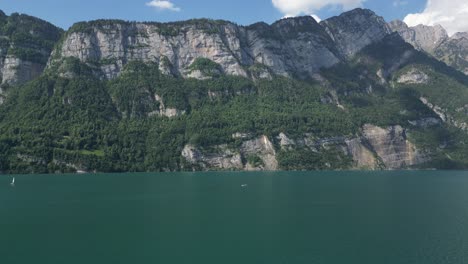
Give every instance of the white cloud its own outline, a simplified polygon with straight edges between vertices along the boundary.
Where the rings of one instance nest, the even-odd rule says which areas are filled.
[[[145,4],[148,6],[153,7],[159,10],[168,10],[177,12],[181,11],[181,8],[177,7],[175,4],[170,1],[166,0],[152,0],[152,1]]]
[[[315,14],[311,14],[313,15],[309,15],[318,23],[319,23],[323,20],[317,15]],[[281,18],[283,19],[287,18],[291,18],[295,16],[289,15],[285,15]]]
[[[459,32],[468,32],[468,2],[465,0],[428,0],[425,10],[420,13],[410,14],[405,17],[404,22],[411,26],[415,26],[421,24],[431,26],[439,24],[443,26],[448,31],[449,35]]]
[[[317,15],[313,14],[314,15],[310,15],[315,19],[315,21],[319,23],[320,22],[323,20]]]
[[[344,10],[348,10],[357,7],[361,6],[366,0],[272,0],[273,5],[281,12],[287,16],[295,16],[303,14],[310,14],[323,8],[328,6],[339,7]]]

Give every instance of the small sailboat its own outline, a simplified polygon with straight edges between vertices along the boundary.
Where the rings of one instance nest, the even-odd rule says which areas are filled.
[[[15,186],[15,177],[13,177],[12,182],[10,184],[11,186]]]

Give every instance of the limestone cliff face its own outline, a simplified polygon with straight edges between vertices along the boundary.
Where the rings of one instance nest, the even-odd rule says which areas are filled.
[[[379,161],[377,155],[370,149],[365,144],[363,139],[359,138],[353,138],[345,141],[348,151],[348,153],[352,158],[354,162],[354,168],[359,169],[367,169],[374,170],[380,167]]]
[[[274,171],[278,169],[278,162],[276,158],[276,152],[272,143],[267,136],[261,136],[261,137],[245,141],[239,149],[232,149],[225,145],[212,146],[210,149],[202,150],[190,144],[185,146],[181,154],[188,164],[195,169],[210,170],[224,170],[228,169],[235,170],[261,170]],[[251,164],[247,161],[250,157],[254,157],[258,158],[260,162],[257,164]]]
[[[1,69],[0,73],[2,78],[2,84],[4,85],[6,84],[12,86],[22,84],[37,77],[42,74],[45,68],[45,62],[43,64],[26,60],[21,59],[16,56],[12,55],[7,55],[4,59],[0,65]]]
[[[220,170],[224,169],[239,170],[267,170],[272,171],[282,169],[279,165],[277,154],[279,150],[288,152],[300,149],[305,149],[317,153],[331,149],[337,149],[352,160],[349,169],[368,169],[372,170],[383,169],[402,169],[417,165],[428,161],[428,157],[407,139],[407,130],[400,126],[392,126],[384,128],[368,124],[363,126],[361,135],[350,138],[344,137],[322,138],[316,138],[312,135],[308,134],[298,139],[291,139],[285,133],[280,133],[276,138],[275,145],[268,137],[264,136],[248,140],[246,134],[237,133],[236,138],[246,140],[237,148],[230,148],[226,145],[213,146],[208,149],[201,149],[193,145],[186,145],[181,154],[187,163],[195,169],[210,170]],[[252,156],[258,159],[258,164],[251,164],[249,160]]]
[[[196,146],[190,145],[186,145],[181,153],[183,158],[187,161],[187,163],[195,169],[208,170],[208,169],[229,170],[242,170],[244,167],[242,160],[241,154],[237,152],[230,150],[227,145],[214,146],[211,150],[202,152]]]
[[[62,31],[58,28],[47,22],[30,16],[15,13],[8,17],[0,10],[0,84],[2,87],[0,94],[6,92],[6,88],[24,83],[37,77],[41,74],[45,68],[53,47],[60,37]]]
[[[453,115],[456,113],[451,113],[446,109],[442,107],[432,103],[429,99],[424,97],[420,97],[420,101],[430,109],[445,123],[449,124],[462,130],[466,132],[468,132],[468,123],[462,120],[465,120],[463,119],[458,119]],[[468,105],[467,105],[460,107],[454,112],[458,113],[462,113],[462,116],[466,116],[466,114],[468,111]]]
[[[335,42],[340,53],[346,57],[351,57],[368,45],[380,41],[391,32],[390,29],[383,18],[378,16],[370,10],[360,9],[357,9],[344,13],[339,16],[331,18],[321,22],[321,24],[325,29],[332,39]]]
[[[445,41],[434,51],[435,57],[445,62],[449,65],[463,72],[468,76],[468,32],[462,32],[454,35]]]
[[[405,41],[413,45],[416,49],[424,51],[431,53],[444,41],[448,39],[448,35],[446,31],[443,27],[439,25],[435,26],[430,26],[420,25],[413,27],[408,27],[404,22],[399,20],[396,20],[389,23],[391,30],[398,33]]]
[[[397,169],[415,165],[422,163],[425,161],[424,155],[418,151],[414,144],[408,141],[405,129],[400,126],[392,126],[387,128],[383,128],[371,125],[365,125],[363,128],[363,138],[368,144],[369,149],[372,150],[387,169]]]
[[[417,49],[427,53],[455,68],[467,74],[468,74],[468,32],[463,32],[457,33],[450,37],[448,35],[445,29],[441,25],[431,26],[420,25],[413,27],[409,27],[402,21],[397,20],[389,23],[391,30],[398,33],[405,41]]]
[[[86,63],[94,65],[101,69],[105,78],[110,79],[119,75],[124,65],[133,60],[164,63],[163,73],[186,77],[198,77],[189,70],[197,58],[206,58],[220,65],[224,74],[258,78],[250,68],[256,65],[265,65],[267,70],[259,75],[268,78],[268,70],[280,75],[303,78],[310,78],[321,68],[330,67],[351,56],[366,46],[381,39],[390,32],[385,22],[369,10],[357,9],[318,24],[312,17],[300,17],[283,19],[271,25],[259,23],[244,27],[226,21],[196,20],[172,23],[134,23],[119,21],[96,21],[76,24],[68,31],[64,40],[54,52],[50,65],[65,57],[75,57]]]
[[[430,79],[428,75],[419,69],[413,68],[401,75],[397,80],[398,83],[403,84],[426,84],[428,83]]]

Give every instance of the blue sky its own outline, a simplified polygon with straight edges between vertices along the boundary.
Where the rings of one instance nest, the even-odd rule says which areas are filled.
[[[7,14],[14,12],[24,13],[42,18],[66,29],[75,22],[103,18],[111,18],[141,21],[159,21],[163,22],[205,17],[209,18],[229,20],[245,25],[260,21],[271,23],[286,15],[285,6],[292,2],[296,2],[302,5],[302,9],[294,9],[294,13],[301,14],[312,13],[316,14],[321,18],[326,18],[341,13],[343,9],[342,3],[347,4],[353,2],[352,7],[360,5],[373,10],[388,21],[395,19],[402,19],[410,13],[422,13],[426,6],[426,0],[330,0],[272,0],[277,2],[276,8],[271,0],[233,0],[229,1],[223,0],[0,0],[0,8]],[[317,8],[318,1],[322,5],[326,3],[340,3]],[[152,1],[157,2],[153,7],[147,4]],[[277,7],[282,4],[283,9]]]

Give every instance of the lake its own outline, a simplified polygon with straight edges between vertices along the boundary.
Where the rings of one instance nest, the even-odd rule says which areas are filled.
[[[386,264],[431,264],[468,263],[468,172],[424,171],[406,171],[402,172],[330,172],[208,173],[126,174],[70,175],[17,175],[15,187],[10,186],[12,176],[0,176],[0,263],[11,264],[44,264],[169,263],[209,264],[214,263],[263,263]]]

